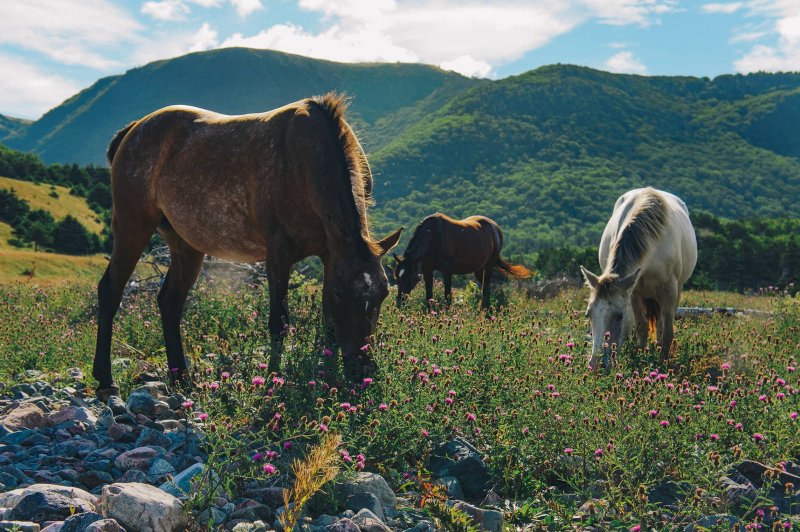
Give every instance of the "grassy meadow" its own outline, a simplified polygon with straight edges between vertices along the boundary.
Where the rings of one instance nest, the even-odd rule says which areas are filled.
[[[501,289],[505,305],[489,314],[477,311],[478,293],[472,284],[456,292],[452,308],[425,309],[419,293],[399,312],[388,297],[382,311],[379,332],[369,348],[380,368],[374,378],[354,385],[344,381],[335,357],[323,347],[318,284],[303,283],[289,295],[293,321],[285,345],[281,375],[266,375],[269,339],[267,326],[268,292],[266,287],[218,286],[203,282],[191,294],[182,330],[191,360],[194,380],[183,413],[205,427],[210,466],[232,494],[250,480],[277,481],[290,472],[289,463],[330,432],[342,435],[342,469],[376,471],[385,476],[395,490],[429,491],[433,498],[442,494],[427,482],[426,464],[433,446],[459,434],[482,451],[494,477],[494,491],[504,499],[508,530],[591,526],[667,528],[731,510],[718,481],[732,465],[748,458],[773,467],[800,456],[800,378],[800,303],[777,293],[750,297],[724,293],[687,292],[685,304],[769,310],[771,314],[732,317],[719,314],[678,320],[677,347],[668,363],[659,366],[655,353],[622,349],[610,374],[587,372],[588,332],[583,291],[573,289],[545,302],[527,298],[511,283]],[[19,383],[21,370],[36,369],[53,381],[71,367],[81,367],[89,375],[95,340],[93,288],[70,285],[43,287],[14,284],[0,286],[0,382]],[[114,326],[115,376],[126,395],[142,372],[168,373],[154,293],[127,296]],[[678,482],[687,496],[666,513],[647,494],[668,481]],[[745,522],[755,523],[771,505],[758,498],[737,511]],[[213,496],[200,490],[195,496],[195,505]],[[577,508],[590,499],[591,505],[576,517]]]

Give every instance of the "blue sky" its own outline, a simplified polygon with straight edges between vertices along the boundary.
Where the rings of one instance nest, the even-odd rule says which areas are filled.
[[[101,77],[117,74],[154,60],[226,46],[268,48],[338,61],[424,62],[471,76],[499,78],[553,63],[579,64],[610,71],[650,75],[685,75],[713,77],[723,73],[800,70],[800,0],[520,0],[490,1],[458,0],[3,0],[0,8],[4,29],[0,34],[0,114],[34,119]]]

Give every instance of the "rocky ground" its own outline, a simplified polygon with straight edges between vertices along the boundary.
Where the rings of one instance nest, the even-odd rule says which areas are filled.
[[[237,531],[281,530],[276,516],[283,510],[283,486],[252,484],[240,497],[230,500],[221,493],[209,508],[191,511],[185,508],[194,480],[204,472],[206,458],[198,430],[182,417],[182,395],[169,395],[165,385],[149,375],[125,400],[114,396],[105,404],[84,395],[83,373],[76,369],[57,387],[41,380],[4,390],[5,398],[0,400],[0,496],[1,530],[45,531],[172,531],[204,528],[213,522],[213,528]],[[381,476],[366,471],[332,488],[334,502],[324,499],[309,502],[301,529],[312,531],[437,531],[429,515],[416,509],[419,496],[413,492],[396,495]],[[491,476],[480,452],[464,440],[456,439],[439,445],[427,467],[433,478],[449,496],[448,504],[462,510],[478,530],[502,531],[505,510],[514,506],[491,492]],[[756,462],[742,461],[720,480],[728,501],[747,505],[766,481],[771,483],[770,499],[780,512],[792,513],[790,508],[800,508],[800,499],[791,486],[800,487],[800,466],[789,462],[783,471],[772,470]],[[650,501],[661,503],[666,516],[672,507],[690,497],[701,497],[688,486],[667,482],[647,494]],[[693,530],[716,525],[732,526],[740,520],[732,515],[709,515],[682,528]],[[604,504],[602,499],[582,500],[575,522]],[[27,375],[36,380],[36,372]]]

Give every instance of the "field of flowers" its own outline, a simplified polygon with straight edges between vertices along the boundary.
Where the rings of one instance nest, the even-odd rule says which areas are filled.
[[[218,287],[203,283],[193,292],[183,327],[184,342],[191,359],[194,384],[184,392],[183,414],[203,427],[213,478],[232,494],[253,479],[268,484],[290,483],[290,460],[301,457],[327,433],[341,435],[341,471],[365,470],[381,473],[396,491],[415,490],[431,500],[445,495],[429,483],[432,449],[456,435],[479,449],[491,474],[491,487],[509,530],[580,527],[662,529],[691,523],[706,515],[734,514],[749,526],[800,527],[795,489],[780,476],[800,461],[800,300],[775,293],[749,297],[716,293],[686,293],[684,304],[761,309],[770,313],[734,317],[715,314],[678,320],[677,348],[668,362],[659,366],[656,353],[622,347],[610,374],[592,374],[585,367],[589,347],[584,291],[572,290],[546,302],[526,298],[514,285],[506,285],[500,295],[505,305],[487,314],[477,310],[478,295],[472,286],[456,293],[452,308],[425,307],[418,294],[400,311],[387,298],[377,336],[368,348],[380,367],[375,377],[353,384],[344,381],[336,354],[324,348],[318,287],[309,283],[292,290],[290,305],[293,321],[285,345],[281,375],[268,375],[267,287]],[[27,368],[41,371],[53,382],[74,366],[89,372],[95,339],[93,289],[84,287],[35,288],[20,285],[0,287],[0,382],[17,384]],[[126,395],[142,373],[168,374],[154,293],[128,295],[114,325],[115,376]],[[738,499],[723,479],[734,466],[748,460],[765,465],[764,481],[750,498]],[[195,494],[193,503],[201,507],[217,486]]]

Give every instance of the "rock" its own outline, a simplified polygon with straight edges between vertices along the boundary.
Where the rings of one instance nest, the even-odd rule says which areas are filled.
[[[107,435],[115,441],[124,442],[130,442],[134,441],[133,434],[133,427],[129,425],[112,422],[107,430]]]
[[[146,473],[148,480],[154,483],[159,482],[169,475],[173,475],[176,471],[174,467],[167,461],[163,459],[156,459]]]
[[[98,420],[91,410],[85,408],[73,406],[65,406],[58,411],[50,414],[48,418],[49,422],[54,425],[74,421],[81,421],[93,429],[96,425]]]
[[[396,504],[396,496],[383,477],[375,473],[363,472],[358,472],[354,479],[345,482],[337,487],[337,492],[341,501],[346,503],[350,496],[360,493],[365,492],[373,494],[380,502],[384,508],[394,508]]]
[[[136,392],[135,390],[128,398],[125,404],[127,410],[134,414],[145,414],[143,415],[153,414],[158,400],[148,393]]]
[[[284,496],[285,488],[277,487],[268,487],[264,488],[255,488],[246,490],[243,492],[243,496],[259,501],[272,508],[276,508],[284,504]],[[177,483],[179,477],[185,473],[185,471],[173,479],[172,483]],[[194,466],[204,466],[201,464],[197,464]]]
[[[457,478],[464,495],[466,498],[476,500],[484,497],[490,486],[491,477],[487,465],[476,455],[472,455],[459,461],[453,466],[452,471],[453,476]]]
[[[96,521],[92,523],[85,528],[85,532],[119,532],[123,530],[117,521],[113,519],[101,519],[103,520]]]
[[[743,506],[748,505],[754,500],[758,488],[749,480],[740,473],[735,472],[723,478],[718,482],[724,493],[726,501],[734,508],[739,508]]]
[[[144,428],[136,441],[136,447],[151,446],[156,446],[165,448],[169,448],[173,441],[163,433],[151,428]]]
[[[30,493],[22,498],[7,515],[8,519],[15,520],[39,522],[62,520],[77,512],[87,512],[94,511],[95,507],[88,502],[70,498],[52,491],[41,491]]]
[[[648,492],[648,500],[653,503],[657,503],[663,506],[674,506],[678,503],[683,501],[690,494],[691,486],[688,482],[677,483],[672,481],[667,481],[651,488]]]
[[[241,523],[237,524],[232,528],[233,532],[267,532],[268,528],[263,521],[258,520],[251,523]]]
[[[422,521],[418,523],[412,528],[408,528],[403,532],[438,532],[432,523],[428,521]]]
[[[104,520],[103,516],[95,512],[86,512],[72,515],[66,518],[61,528],[61,532],[83,532],[87,526],[97,521]]]
[[[366,492],[361,492],[348,497],[347,504],[348,509],[358,512],[363,509],[366,509],[372,512],[376,517],[382,521],[385,519],[382,504],[374,494]]]
[[[120,477],[115,482],[122,483],[148,483],[148,478],[146,474],[142,471],[137,469],[129,469]]]
[[[92,507],[89,511],[93,511],[98,498],[86,491],[78,488],[51,484],[35,484],[28,487],[15,490],[0,494],[0,507],[7,508],[11,508],[16,507],[21,500],[27,496],[34,493],[51,493],[60,495],[72,501],[75,507],[85,503]]]
[[[119,415],[125,414],[129,414],[129,412],[125,402],[123,402],[121,398],[117,396],[111,395],[106,404],[112,412],[114,416]]]
[[[163,491],[174,496],[188,495],[191,491],[192,480],[203,472],[205,468],[204,464],[199,463],[191,466],[177,475],[171,480],[160,485],[159,488]],[[281,504],[283,500],[281,494]]]
[[[741,524],[740,519],[732,515],[724,514],[720,515],[712,515],[706,516],[699,520],[685,527],[683,532],[693,532],[712,529],[717,530],[725,529],[729,530],[733,530],[736,524]]]
[[[88,488],[91,489],[101,485],[113,483],[113,479],[112,475],[102,470],[90,469],[78,475],[77,481]]]
[[[39,524],[27,521],[10,521],[4,520],[0,522],[0,531],[5,532],[40,532],[40,526]]]
[[[131,469],[148,470],[158,456],[158,451],[150,447],[139,447],[125,452],[119,455],[115,461],[115,466],[124,471]]]
[[[187,527],[188,521],[181,502],[171,495],[150,485],[137,483],[111,484],[103,487],[100,504],[101,513],[106,516],[115,519],[130,532],[143,532],[182,531]]]
[[[0,437],[0,443],[10,445],[20,445],[30,437],[39,433],[34,429],[23,429],[18,431],[12,432]]]
[[[55,522],[52,522],[43,528],[42,528],[40,532],[60,532],[63,526],[63,522],[59,521]]]
[[[457,501],[452,505],[457,509],[469,515],[473,520],[480,530],[491,532],[501,532],[503,527],[503,515],[500,511],[479,508],[462,501]]]
[[[362,532],[391,532],[391,529],[384,524],[381,519],[368,509],[362,508],[351,520],[359,529]]]
[[[436,483],[442,486],[446,491],[449,498],[453,499],[464,500],[464,494],[461,488],[459,480],[455,477],[443,477],[436,479]]]
[[[321,530],[325,532],[359,532],[361,529],[353,521],[348,518],[342,518],[332,524],[325,527],[321,527]]]
[[[46,426],[47,422],[44,411],[38,406],[32,403],[22,403],[8,413],[2,421],[2,424],[11,431],[17,431],[23,429],[27,429],[40,428]]]

